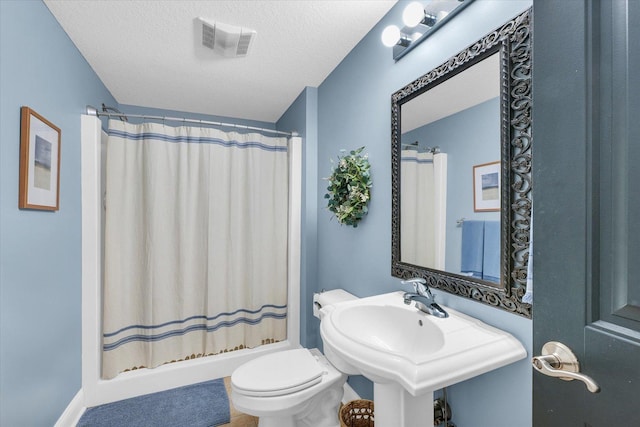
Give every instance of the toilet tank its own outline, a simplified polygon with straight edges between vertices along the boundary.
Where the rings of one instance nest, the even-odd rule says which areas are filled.
[[[320,309],[326,306],[338,303],[340,302],[358,299],[356,296],[342,289],[335,289],[313,294],[313,313],[314,317],[321,318]]]

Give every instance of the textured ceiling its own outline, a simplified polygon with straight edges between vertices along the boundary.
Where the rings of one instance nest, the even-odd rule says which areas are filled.
[[[108,0],[101,1],[43,0],[118,103],[271,122],[276,122],[306,86],[317,87],[397,1],[367,0],[240,1]],[[257,33],[248,57],[226,58],[202,46],[196,17],[254,29]]]

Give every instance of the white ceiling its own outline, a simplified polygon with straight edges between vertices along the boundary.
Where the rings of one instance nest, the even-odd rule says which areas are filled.
[[[246,1],[107,0],[101,1],[43,0],[118,103],[270,122],[276,122],[306,86],[317,87],[398,0],[294,0]],[[253,29],[258,31],[248,57],[226,58],[202,46],[196,23],[198,17]]]

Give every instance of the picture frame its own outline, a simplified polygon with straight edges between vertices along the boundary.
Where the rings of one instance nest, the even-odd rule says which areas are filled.
[[[19,183],[19,197],[18,208],[25,209],[55,211],[59,210],[60,168],[61,130],[49,121],[29,107],[23,106],[21,111]]]
[[[501,196],[501,161],[487,163],[473,166],[473,183],[474,205],[474,212],[487,212],[500,211],[501,205],[500,194]]]

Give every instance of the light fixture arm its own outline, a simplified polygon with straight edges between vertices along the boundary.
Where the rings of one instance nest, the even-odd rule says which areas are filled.
[[[437,16],[429,13],[425,11],[423,19],[420,21],[419,25],[423,25],[428,27],[432,27],[436,24],[437,20]]]
[[[400,35],[400,37],[396,45],[404,47],[408,47],[412,42],[412,41],[411,37],[407,34],[403,32],[401,32]]]

